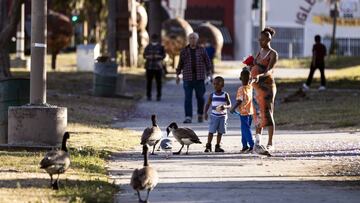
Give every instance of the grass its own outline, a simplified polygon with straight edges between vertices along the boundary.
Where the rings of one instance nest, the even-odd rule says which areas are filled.
[[[44,154],[40,152],[26,152],[22,151],[18,152],[14,152],[0,151],[0,161],[2,164],[0,168],[2,170],[14,171],[21,172],[39,172],[40,170],[38,165],[40,161]]]
[[[307,57],[303,58],[287,59],[286,58],[282,59],[278,59],[280,60],[277,62],[277,67],[295,68],[304,68],[309,67],[311,62],[311,58]]]
[[[92,73],[87,72],[75,73],[75,59],[74,54],[60,54],[58,60],[58,71],[48,71],[48,93],[47,97],[48,103],[68,108],[68,130],[72,134],[69,143],[72,162],[71,167],[67,173],[61,176],[60,191],[49,190],[49,176],[43,171],[38,168],[38,164],[45,152],[13,152],[5,151],[0,152],[0,202],[112,202],[113,194],[119,190],[106,175],[106,163],[111,153],[131,148],[138,143],[138,136],[132,131],[111,128],[110,124],[116,121],[124,121],[136,107],[136,101],[116,98],[107,98],[95,97],[91,95],[92,81]],[[277,79],[278,91],[275,113],[275,117],[278,129],[316,130],[321,129],[359,129],[360,111],[360,99],[359,93],[350,89],[360,89],[360,65],[338,69],[331,75],[327,75],[329,91],[321,92],[313,91],[307,92],[307,99],[289,103],[281,103],[281,99],[290,94],[302,84],[303,79]],[[126,77],[128,90],[133,94],[143,95],[145,80],[143,76],[144,70],[140,68],[121,70]],[[16,69],[13,74],[17,76],[29,76],[28,72],[23,69]],[[315,78],[314,87],[320,82]],[[343,91],[331,91],[335,89],[347,89]],[[298,64],[304,63],[299,60]]]
[[[60,176],[60,191],[54,191],[48,187],[50,179],[48,175],[39,168],[38,164],[46,152],[0,152],[0,160],[3,164],[0,168],[2,172],[0,182],[1,189],[0,194],[2,193],[0,198],[0,202],[88,202],[111,202],[113,194],[117,192],[118,188],[111,182],[106,175],[106,171],[105,166],[108,153],[103,153],[96,151],[89,147],[84,149],[70,149],[71,159],[71,167],[66,174]],[[14,196],[13,192],[20,194],[22,196]],[[29,197],[32,201],[28,201]]]
[[[359,93],[356,94],[347,92],[342,93],[338,92],[308,92],[306,100],[289,103],[277,103],[276,106],[275,117],[278,129],[307,130],[315,130],[344,129],[348,128],[349,130],[360,129],[360,124],[356,121],[360,119],[360,100]]]
[[[328,77],[327,85],[328,90],[323,92],[319,92],[316,90],[308,91],[305,98],[301,98],[297,101],[285,103],[286,102],[282,102],[285,97],[294,93],[303,84],[303,79],[277,79],[277,92],[275,112],[275,117],[278,129],[305,130],[317,130],[340,129],[344,129],[353,130],[360,129],[360,123],[355,121],[360,120],[360,92],[358,87],[360,87],[360,77],[356,80],[344,77],[338,78],[340,77]],[[316,79],[312,86],[317,88],[320,84],[319,79]]]
[[[122,129],[115,129],[111,127],[112,123],[126,120],[132,111],[136,109],[136,101],[131,99],[111,98],[95,97],[91,95],[93,75],[89,72],[75,72],[75,54],[59,54],[58,59],[58,66],[56,72],[48,69],[47,78],[47,103],[54,105],[68,107],[68,130],[71,136],[68,142],[71,156],[71,166],[67,173],[60,176],[60,191],[54,191],[49,188],[49,177],[44,171],[39,169],[39,163],[46,152],[8,151],[0,151],[0,195],[0,202],[112,202],[113,195],[119,190],[107,176],[106,165],[111,153],[129,149],[138,144],[138,135],[133,131]],[[127,81],[128,93],[141,96],[144,92],[144,82],[143,69],[130,69],[123,72]],[[20,77],[29,77],[29,72],[24,69],[14,69],[13,74]],[[48,68],[51,60],[48,60]]]
[[[354,66],[341,69],[337,70],[333,73],[332,72],[329,76],[330,81],[338,81],[345,80],[356,81],[360,81],[360,65],[356,65],[358,66]]]
[[[56,192],[48,188],[50,178],[43,170],[39,169],[39,163],[46,152],[28,152],[24,151],[18,152],[8,152],[0,151],[1,172],[6,172],[0,174],[0,182],[1,192],[0,202],[14,202],[12,198],[13,190],[22,193],[29,194],[19,197],[14,200],[21,202],[29,198],[35,202],[46,199],[45,202],[112,202],[113,195],[120,190],[108,179],[106,169],[106,162],[109,158],[112,152],[116,152],[130,148],[138,143],[138,136],[132,131],[93,126],[85,124],[76,124],[70,123],[67,129],[71,132],[71,137],[69,143],[71,158],[71,167],[67,173],[60,176],[60,190]],[[12,177],[9,181],[7,177],[9,173]],[[34,175],[33,181],[30,180]],[[38,195],[30,195],[33,193]]]
[[[48,189],[49,182],[49,178],[44,176],[34,176],[30,173],[22,173],[16,176],[8,172],[8,178],[1,178],[0,184],[2,189],[0,191],[0,202],[112,202],[112,196],[117,190],[116,186],[108,181],[106,176],[99,176],[95,177],[85,176],[69,176],[65,179],[60,179],[60,190],[56,191]]]
[[[68,187],[63,190],[62,190],[56,195],[60,198],[68,198],[70,202],[113,202],[111,197],[118,191],[115,185],[111,183],[104,183],[104,178],[96,178],[96,179],[85,181],[78,180],[74,181],[69,181],[70,183],[68,184],[72,185],[72,187]],[[82,200],[78,197],[80,197],[83,196]],[[84,197],[83,194],[88,194]],[[67,182],[63,183],[66,184]],[[88,192],[91,191],[91,193]]]
[[[340,69],[349,67],[358,66],[360,65],[360,57],[340,56],[329,56],[325,58],[326,68],[329,69]],[[286,59],[280,59],[277,64],[278,67],[295,68],[307,68],[309,67],[311,62],[311,58],[309,57],[304,57],[306,58]]]
[[[319,92],[315,90],[306,92],[306,98],[299,97],[297,101],[284,103],[283,99],[297,91],[304,81],[304,78],[292,79],[277,79],[277,92],[275,108],[275,118],[278,129],[295,130],[326,130],[330,129],[345,130],[360,130],[360,124],[359,122],[360,118],[360,57],[348,57],[332,56],[327,58],[326,62],[329,69],[335,69],[326,73],[327,85],[328,90],[324,92]],[[289,68],[309,67],[311,58],[303,58],[301,59],[280,59],[278,66]],[[317,77],[312,84],[313,89],[320,86],[320,82]]]

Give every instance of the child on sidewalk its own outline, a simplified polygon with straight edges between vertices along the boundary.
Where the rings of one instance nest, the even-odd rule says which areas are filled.
[[[213,137],[214,133],[218,132],[217,137],[217,141],[215,147],[215,152],[225,152],[220,146],[222,135],[226,133],[227,117],[227,109],[231,108],[231,103],[230,99],[229,94],[223,91],[224,83],[224,78],[219,76],[214,78],[213,83],[214,88],[214,92],[210,94],[206,105],[204,110],[205,114],[205,120],[208,120],[208,112],[210,105],[212,110],[211,111],[209,124],[209,128],[208,141],[206,145],[206,148],[204,152],[212,152],[211,144]]]
[[[241,80],[242,84],[243,85],[238,88],[236,99],[237,103],[230,109],[230,112],[233,113],[235,112],[236,108],[238,108],[240,116],[241,125],[242,143],[243,147],[241,151],[242,152],[250,152],[253,150],[254,144],[253,137],[252,139],[251,127],[253,111],[253,107],[252,100],[253,91],[252,87],[250,83],[250,71],[245,67],[242,71],[239,79]]]

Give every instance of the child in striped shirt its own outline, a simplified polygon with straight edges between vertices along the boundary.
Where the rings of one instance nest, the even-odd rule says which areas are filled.
[[[230,98],[228,93],[223,91],[224,83],[224,78],[218,76],[213,80],[214,92],[210,94],[206,105],[204,110],[205,114],[205,120],[208,120],[208,111],[211,106],[211,111],[209,125],[208,143],[207,141],[205,152],[212,152],[211,144],[213,137],[214,133],[218,132],[217,137],[217,143],[215,146],[215,152],[225,152],[220,146],[222,135],[226,133],[227,117],[227,109],[231,108],[231,103]]]

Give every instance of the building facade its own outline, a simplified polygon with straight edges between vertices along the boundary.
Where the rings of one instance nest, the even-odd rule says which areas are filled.
[[[312,46],[314,42],[314,36],[318,34],[322,37],[324,43],[329,50],[333,29],[333,18],[329,16],[332,6],[327,0],[267,0],[267,25],[275,28],[277,32],[272,44],[275,49],[278,50],[280,57],[303,57],[312,55]],[[339,15],[337,21],[336,37],[337,55],[360,56],[360,0],[341,0],[339,4]],[[259,23],[259,11],[255,10],[250,16],[246,16],[252,23],[252,37],[246,39],[251,41],[251,45],[253,53],[258,51],[258,44],[257,40],[259,31],[258,27]],[[235,30],[235,34],[242,34],[241,30]],[[235,59],[241,59],[243,55],[237,55]],[[250,0],[240,1],[246,7],[245,2]],[[241,21],[237,19],[236,21]]]
[[[275,28],[277,33],[272,44],[274,48],[278,50],[280,57],[303,57],[310,56],[315,34],[319,34],[323,39],[324,44],[329,48],[331,40],[333,25],[333,20],[330,16],[331,5],[328,0],[266,0],[266,25]],[[259,10],[252,10],[253,0],[187,0],[185,14],[185,18],[193,26],[199,23],[209,21],[220,29],[225,40],[222,59],[229,59],[242,60],[245,56],[258,52],[259,16]],[[337,22],[336,36],[337,42],[337,54],[342,55],[360,56],[360,0],[341,0],[339,4],[339,16]]]

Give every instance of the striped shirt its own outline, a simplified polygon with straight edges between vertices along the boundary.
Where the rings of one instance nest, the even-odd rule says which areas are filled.
[[[193,61],[191,59],[191,49],[189,45],[180,51],[180,58],[178,66],[176,70],[176,74],[178,75],[182,73],[183,75],[183,80],[186,81],[193,81],[194,79],[199,80],[205,80],[206,76],[211,74],[212,66],[212,65],[208,56],[205,49],[199,46],[196,47],[195,52],[195,69],[193,72],[192,65]],[[193,73],[195,73],[196,78],[193,78]]]
[[[226,92],[222,92],[221,95],[216,95],[215,92],[211,94],[212,101],[211,104],[212,109],[211,114],[215,116],[222,117],[220,116],[225,116],[227,115],[227,111],[226,109],[219,111],[216,110],[217,107],[221,105],[227,105],[227,101],[226,94],[227,96]]]

